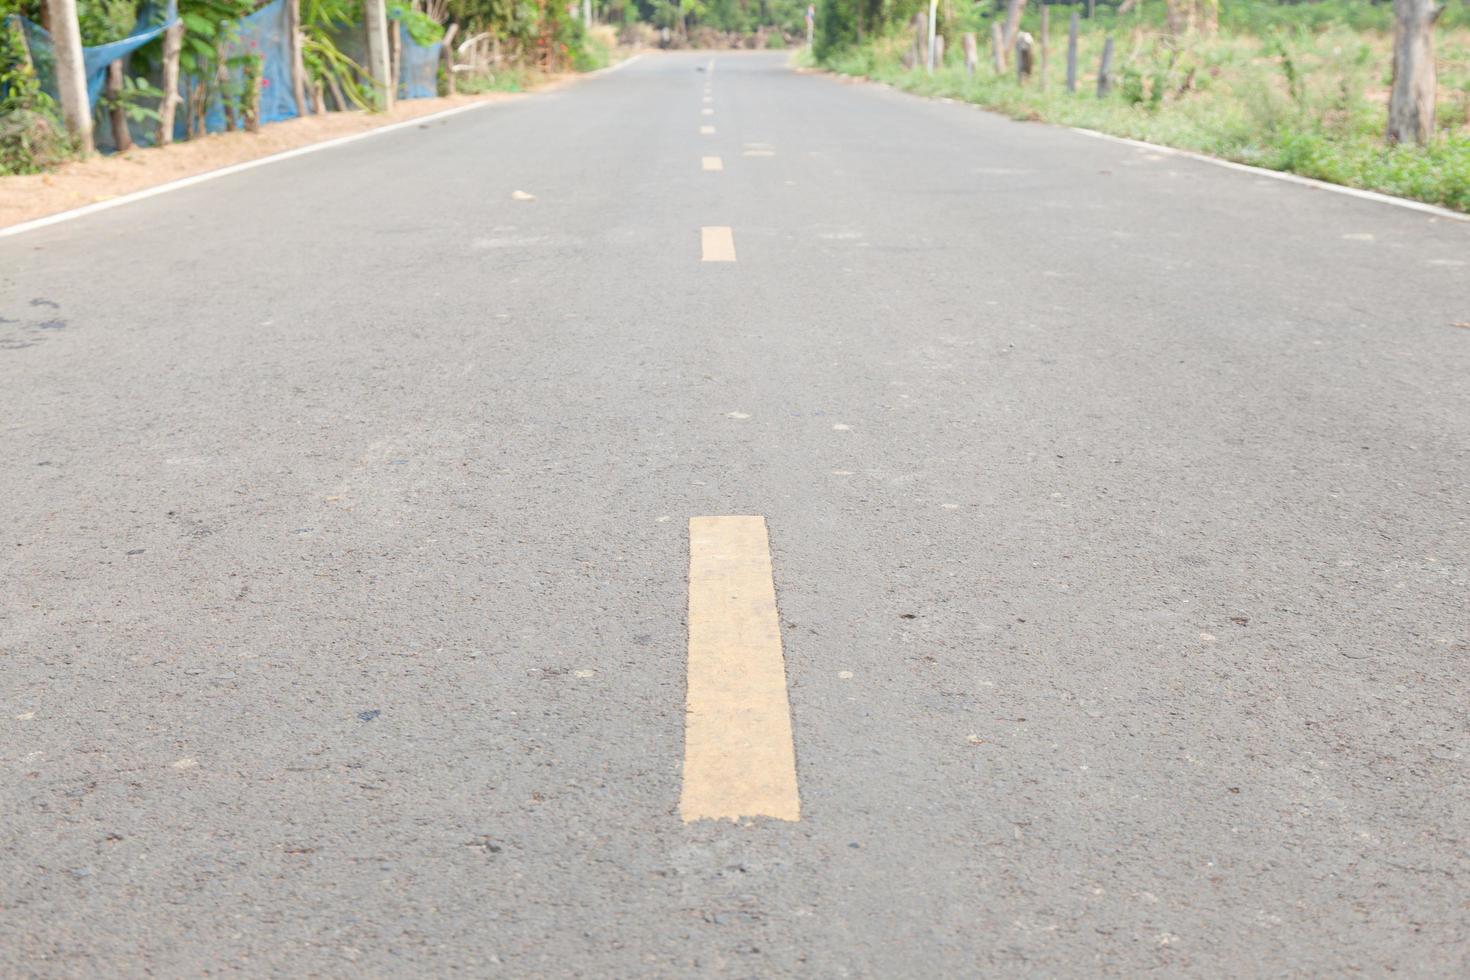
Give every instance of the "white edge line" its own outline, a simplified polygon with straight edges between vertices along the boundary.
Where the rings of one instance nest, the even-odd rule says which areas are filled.
[[[314,143],[175,180],[70,210],[64,211],[0,229],[0,237],[6,237],[56,224],[258,167],[342,145],[396,130],[495,104],[502,100],[486,100],[393,123],[365,131]]]
[[[1189,150],[1152,143],[1080,127],[1073,127],[1043,121],[1042,125],[1049,125],[1091,137],[1187,158],[1229,169],[1357,198],[1395,206],[1457,221],[1470,221],[1470,215],[1431,204],[1306,177],[1292,173],[1253,166]],[[939,96],[928,96],[899,89],[886,82],[863,79],[867,84],[903,95],[962,105],[1003,118],[1009,118],[999,111],[981,104]],[[844,79],[855,78],[826,70],[820,70],[829,77]]]
[[[324,150],[412,126],[501,103],[506,100],[489,99],[408,119],[364,131],[303,146],[182,178],[77,208],[56,213],[0,229],[0,239],[83,217],[88,215],[258,167]],[[615,71],[643,56],[639,54],[617,64],[580,76],[587,77]]]
[[[1241,163],[1189,150],[1157,144],[1079,127],[1065,127],[1073,132],[1100,139],[1171,155],[1179,156],[1229,169],[1376,202],[1392,205],[1458,221],[1470,221],[1470,215],[1427,203],[1311,178],[1288,172],[1269,169]]]
[[[639,60],[644,57],[645,52],[640,52],[618,63],[584,74],[581,78],[592,77],[607,74],[617,71],[634,62]]]

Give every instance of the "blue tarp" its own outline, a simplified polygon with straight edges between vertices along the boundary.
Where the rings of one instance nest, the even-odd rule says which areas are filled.
[[[291,77],[290,30],[285,0],[274,0],[239,21],[234,38],[226,44],[226,60],[251,52],[261,55],[260,123],[264,124],[297,117]],[[129,55],[158,36],[177,21],[177,0],[167,0],[166,9],[147,3],[129,37],[83,50],[89,102],[94,112],[94,131],[98,149],[106,151],[113,149],[112,132],[104,111],[97,110],[105,85],[108,64]],[[401,22],[395,24],[400,40],[400,67],[397,90],[400,99],[427,98],[437,96],[437,72],[443,44],[417,45]],[[53,99],[57,97],[52,40],[42,27],[19,17],[41,86]],[[218,132],[226,129],[226,118],[218,92],[212,93],[205,115],[205,131]],[[188,137],[188,78],[180,77],[180,107],[175,120],[175,139]],[[338,44],[349,57],[361,58],[356,49],[363,46],[361,26],[348,27]],[[154,142],[156,125],[146,122],[129,124],[135,142],[143,146]],[[242,73],[237,69],[231,71],[238,85]]]
[[[397,98],[404,99],[431,98],[437,96],[437,78],[438,66],[442,53],[442,41],[427,45],[420,45],[413,40],[405,26],[400,22],[397,26],[401,43]]]
[[[178,20],[176,0],[170,0],[163,11],[152,4],[145,4],[132,31],[127,37],[97,46],[83,46],[83,58],[89,104],[95,112],[105,86],[107,67],[114,61],[127,56],[160,35]],[[21,24],[41,88],[54,99],[59,99],[54,68],[53,44],[50,35],[45,29],[23,17],[16,17]]]
[[[235,38],[226,45],[226,60],[249,53],[258,54],[262,57],[259,122],[268,123],[297,117],[291,78],[290,28],[285,0],[274,0],[239,21]],[[218,96],[212,97],[205,119],[206,132],[219,132],[227,128],[222,104]],[[185,137],[183,112],[176,136]],[[232,74],[237,85],[242,73],[236,70]],[[186,98],[187,88],[179,93]],[[237,120],[237,125],[243,125],[243,120]]]

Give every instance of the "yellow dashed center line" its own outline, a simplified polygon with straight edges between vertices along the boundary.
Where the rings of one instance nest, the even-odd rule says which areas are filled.
[[[711,135],[715,134],[715,127],[711,125],[702,125],[699,132],[703,135]]]
[[[703,108],[700,113],[705,116],[711,116],[714,114],[714,110],[711,108]]]
[[[703,226],[701,230],[701,259],[705,262],[736,262],[736,256],[732,229],[728,226]]]
[[[792,728],[766,524],[760,516],[693,517],[690,522],[688,677],[684,766],[680,811],[683,821],[764,817],[793,821],[800,817]]]
[[[723,171],[723,165],[721,157],[717,156],[702,156],[702,171]]]

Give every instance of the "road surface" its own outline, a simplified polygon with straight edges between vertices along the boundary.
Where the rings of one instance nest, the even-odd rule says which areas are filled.
[[[270,165],[0,241],[0,708],[0,973],[11,975],[569,976],[1464,975],[1470,964],[1470,688],[1470,224],[787,68],[783,55],[650,55],[613,74]],[[704,819],[687,781],[740,800],[743,750],[775,776],[741,819]],[[721,655],[760,658],[759,704],[719,689]]]

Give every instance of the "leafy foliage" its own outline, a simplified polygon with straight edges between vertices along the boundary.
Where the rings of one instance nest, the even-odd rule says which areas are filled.
[[[41,88],[18,23],[10,16],[19,11],[0,0],[0,174],[31,173],[64,159],[72,153],[72,147],[60,124],[54,102]]]
[[[134,0],[78,0],[77,7],[82,43],[86,46],[94,46],[121,39],[131,32],[137,20],[137,5]]]
[[[121,108],[129,119],[134,122],[157,122],[161,116],[156,108],[163,96],[163,92],[144,78],[124,76],[121,89],[116,95],[107,94],[102,97],[101,104],[106,109]]]

